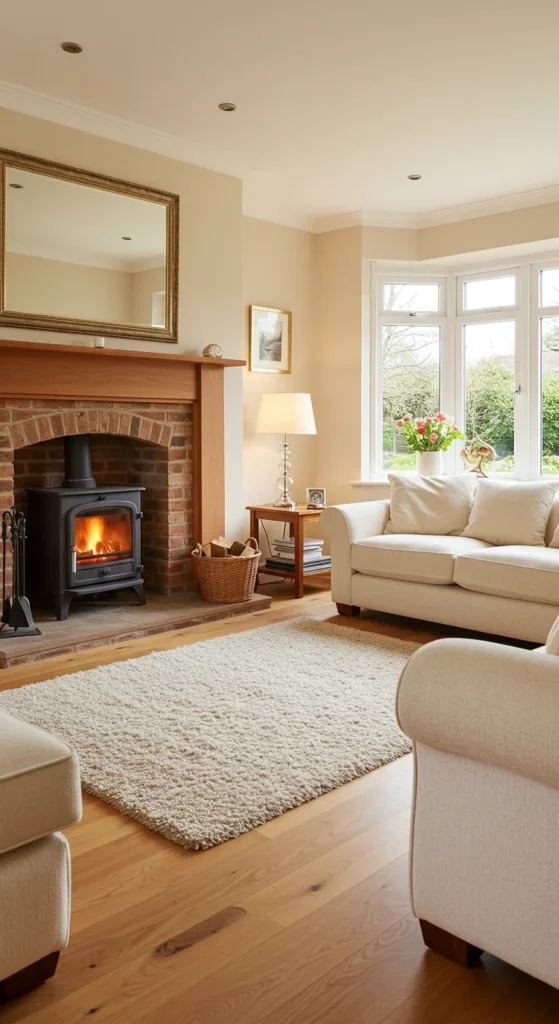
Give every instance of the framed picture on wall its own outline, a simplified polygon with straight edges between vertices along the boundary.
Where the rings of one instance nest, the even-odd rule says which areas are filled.
[[[253,305],[249,306],[249,371],[287,374],[291,373],[291,348],[292,316],[291,311]]]

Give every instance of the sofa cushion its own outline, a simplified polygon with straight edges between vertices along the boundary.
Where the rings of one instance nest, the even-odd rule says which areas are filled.
[[[467,589],[481,593],[535,602],[559,605],[559,550],[555,549],[516,545],[510,546],[491,547],[486,550],[461,554],[455,561],[454,582]]]
[[[484,542],[469,538],[450,536],[392,534],[372,537],[352,543],[351,564],[353,570],[364,574],[414,582],[448,585],[453,583],[455,558],[462,553],[478,551],[488,547]]]
[[[526,482],[485,479],[479,482],[470,516],[470,520],[463,532],[463,536],[483,540],[493,545],[520,545],[543,546],[545,542],[545,532],[555,494],[559,487],[559,483],[549,482]]]
[[[461,534],[468,523],[478,478],[474,473],[433,477],[424,477],[408,473],[388,473],[391,488],[390,517],[385,532],[389,534],[425,534],[438,535]]]
[[[0,711],[0,853],[75,823],[81,816],[81,794],[77,756],[68,746],[53,736],[29,724]]]

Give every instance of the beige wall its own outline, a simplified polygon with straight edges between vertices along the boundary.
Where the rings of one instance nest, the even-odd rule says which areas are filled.
[[[14,253],[6,253],[6,303],[8,309],[18,311],[126,323],[131,322],[132,308],[132,275],[127,272],[77,264]]]
[[[153,296],[155,292],[165,291],[166,279],[165,267],[154,269],[136,272],[132,275],[132,321],[136,324],[152,325],[153,301]]]
[[[317,422],[319,433],[318,459],[316,472],[318,484],[326,486],[328,503],[355,500],[348,482],[360,476],[361,428],[361,358],[363,317],[361,275],[362,271],[361,230],[356,227],[320,235],[317,239],[317,310],[318,335],[315,346],[314,374]]]
[[[242,186],[240,180],[166,157],[5,109],[0,107],[0,137],[5,148],[45,158],[177,193],[180,201],[179,343],[175,346],[162,343],[115,339],[107,339],[107,347],[199,353],[209,341],[218,341],[227,357],[240,358],[244,352],[243,338],[241,276]],[[244,530],[242,482],[242,371],[238,369],[225,370],[226,388],[225,404],[226,420],[226,495],[227,529],[236,536]],[[83,345],[93,343],[85,336],[1,328],[0,337]]]
[[[244,491],[247,504],[274,502],[278,494],[276,487],[281,436],[256,434],[255,428],[261,394],[275,391],[310,392],[316,412],[317,394],[314,366],[314,342],[316,331],[315,287],[314,276],[316,237],[303,231],[245,217],[243,221],[243,300],[248,357],[249,304],[288,309],[292,311],[292,373],[288,375],[244,371],[244,418],[245,436],[244,459]],[[293,457],[294,497],[302,502],[305,498],[305,487],[323,482],[316,479],[318,439],[315,435],[290,438]],[[271,523],[268,531],[271,536],[278,533]]]
[[[414,229],[371,227],[364,227],[359,229],[361,234],[361,246],[363,259],[370,260],[386,260],[414,261],[419,259],[420,232]]]
[[[419,231],[418,256],[421,260],[479,252],[512,245],[532,243],[559,237],[559,203],[552,203],[425,228]]]

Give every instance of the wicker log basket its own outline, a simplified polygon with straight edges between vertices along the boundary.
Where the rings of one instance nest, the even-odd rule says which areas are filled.
[[[221,603],[233,603],[249,601],[253,596],[261,553],[255,538],[249,538],[245,543],[252,548],[254,553],[242,556],[208,557],[203,553],[202,545],[198,544],[192,555],[194,567],[202,598],[207,601]]]

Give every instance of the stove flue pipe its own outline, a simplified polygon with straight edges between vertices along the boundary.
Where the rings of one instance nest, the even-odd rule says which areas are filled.
[[[63,487],[82,489],[91,489],[97,486],[92,474],[90,440],[89,435],[82,434],[80,435],[68,435],[64,437],[65,460],[65,477],[62,483]]]

